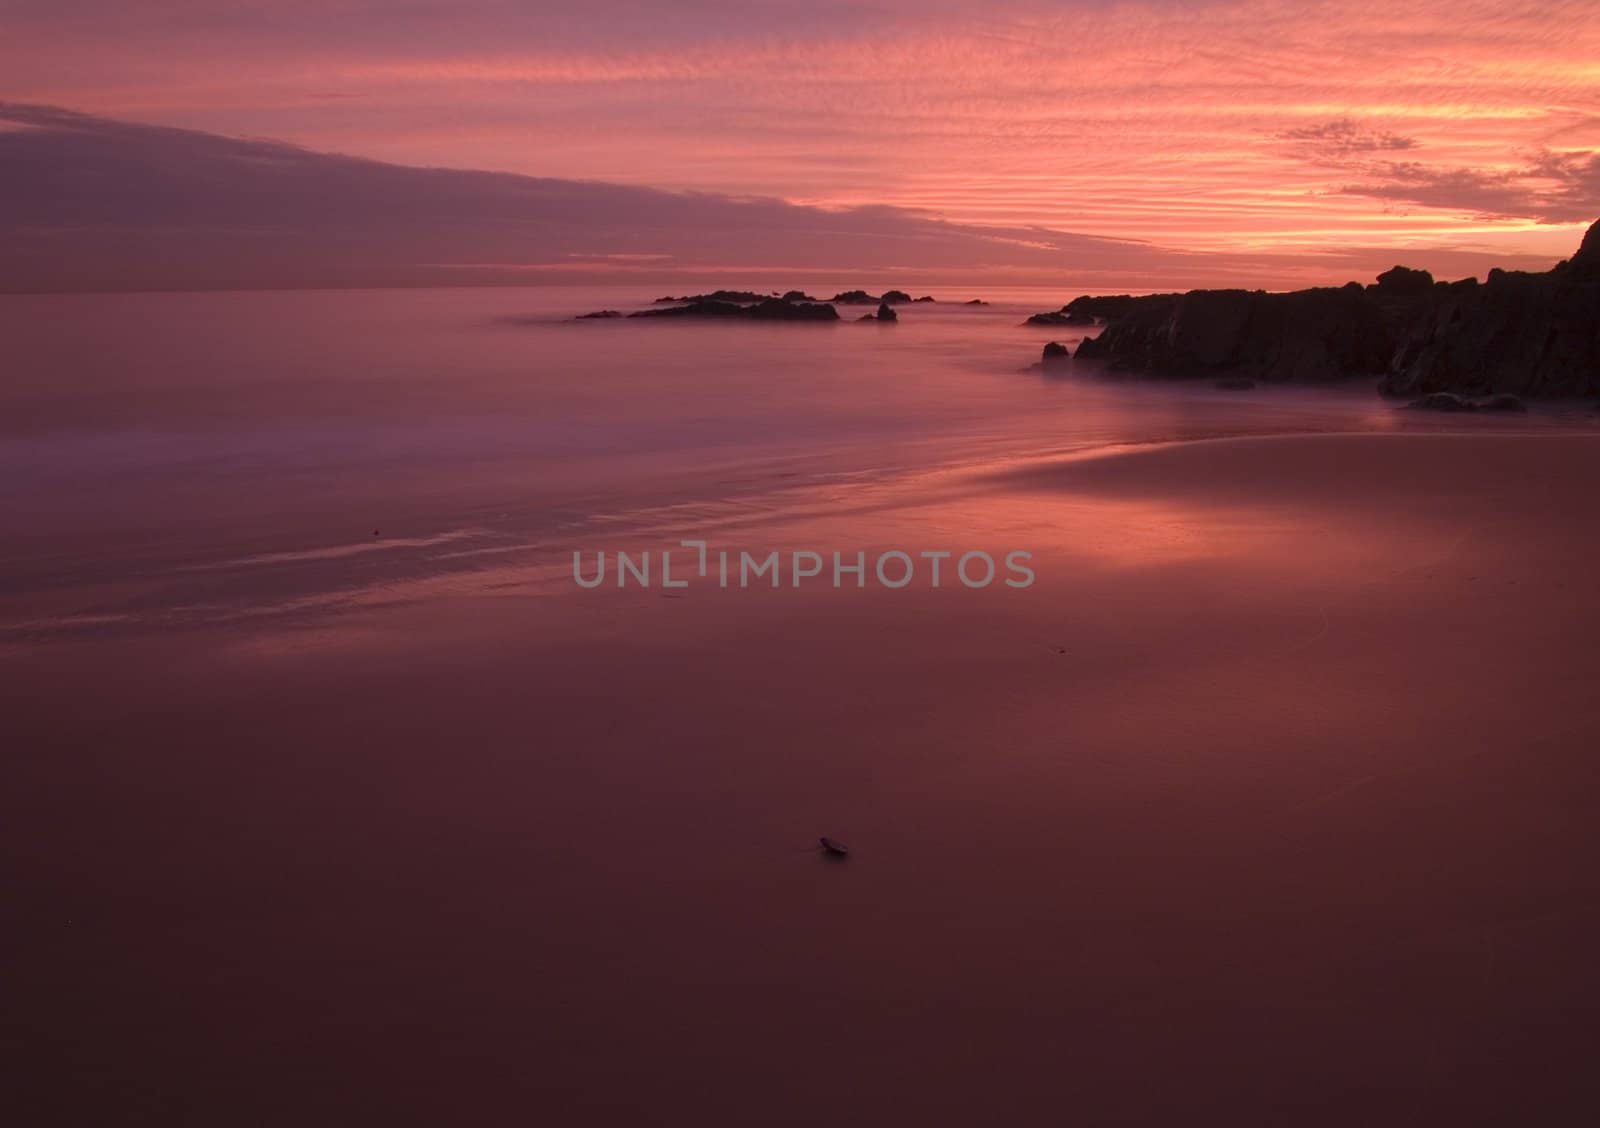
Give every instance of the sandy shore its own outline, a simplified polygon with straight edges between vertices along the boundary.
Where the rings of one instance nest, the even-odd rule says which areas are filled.
[[[1557,1123],[1600,1105],[1587,1065],[1600,1048],[1599,900],[1596,527],[1600,437],[1372,436],[1207,441],[984,473],[917,495],[742,529],[744,539],[822,547],[942,542],[1034,550],[1040,579],[1030,590],[687,592],[469,591],[304,625],[49,644],[7,661],[6,855],[20,969],[8,1009],[31,1085],[20,1123],[82,1123],[73,1111],[123,1109],[126,1123],[859,1123],[1390,1124]],[[820,833],[852,845],[849,863],[827,865],[810,847]]]

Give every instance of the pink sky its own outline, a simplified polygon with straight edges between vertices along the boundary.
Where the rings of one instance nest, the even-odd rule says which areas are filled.
[[[1554,260],[1570,253],[1600,204],[1600,2],[1315,3],[1287,0],[995,5],[959,0],[885,0],[873,4],[604,0],[561,6],[491,0],[396,5],[354,0],[252,2],[11,2],[0,47],[0,97],[128,121],[255,137],[393,162],[783,199],[830,209],[871,204],[912,209],[968,226],[1039,227],[1201,253],[1291,255],[1381,251],[1424,264],[1433,249]]]

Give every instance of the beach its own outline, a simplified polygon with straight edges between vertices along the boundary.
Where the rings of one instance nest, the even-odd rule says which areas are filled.
[[[869,3],[533,3],[21,3],[0,20],[0,1128],[1587,1128],[1600,1123],[1600,525],[1600,2],[1349,4],[873,0]]]
[[[62,626],[83,607],[60,593],[61,621],[13,635],[5,655],[9,880],[23,1083],[23,1123],[80,1123],[112,1108],[149,1122],[434,1124],[523,1118],[553,1123],[1029,1123],[1069,1111],[1086,1122],[1501,1123],[1509,1115],[1550,1124],[1596,1096],[1585,1079],[1600,988],[1594,837],[1595,531],[1586,524],[1600,435],[1536,419],[1362,433],[1222,435],[960,459],[860,489],[820,479],[782,503],[711,504],[554,538],[562,549],[672,549],[682,532],[749,549],[1030,551],[1037,580],[1026,588],[878,584],[579,588],[553,545],[466,573],[392,575],[302,612]],[[843,863],[818,854],[819,834],[851,846]],[[315,558],[318,569],[362,567],[353,552]]]

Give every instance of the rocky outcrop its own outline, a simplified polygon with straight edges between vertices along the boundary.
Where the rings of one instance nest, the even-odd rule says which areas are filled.
[[[1080,344],[1079,357],[1104,357],[1113,369],[1214,379],[1223,374],[1264,381],[1325,381],[1360,375],[1376,378],[1385,372],[1394,347],[1393,330],[1377,302],[1359,288],[1310,290],[1276,294],[1241,290],[1192,291],[1179,296],[1159,295],[1135,300],[1099,336]]]
[[[906,304],[914,302],[934,302],[932,296],[913,299],[908,292],[890,289],[881,296],[876,296],[862,290],[851,290],[838,293],[830,300],[837,304]]]
[[[1047,343],[1042,349],[1041,364],[1048,367],[1068,361],[1073,357],[1070,350],[1060,343],[1052,341]]]
[[[1492,270],[1482,286],[1473,281],[1438,288],[1427,310],[1405,329],[1380,389],[1389,395],[1410,396],[1446,391],[1470,395],[1509,393],[1527,397],[1564,397],[1600,395],[1600,240],[1598,223],[1590,229],[1577,256],[1544,274]]]
[[[1068,302],[1061,311],[1065,313],[1077,313],[1102,321],[1109,321],[1122,317],[1136,307],[1148,303],[1175,299],[1180,295],[1172,293],[1139,296],[1126,294],[1093,296],[1082,295]]]
[[[838,321],[838,313],[832,305],[823,303],[799,303],[769,298],[753,304],[745,305],[731,302],[712,300],[694,301],[684,305],[678,305],[640,311],[629,315],[631,318],[660,317],[739,318],[756,320],[803,321]]]
[[[1308,382],[1371,378],[1386,395],[1416,397],[1445,392],[1473,398],[1466,410],[1517,410],[1480,397],[1555,397],[1600,395],[1600,223],[1593,225],[1574,258],[1545,273],[1490,271],[1487,281],[1436,282],[1428,272],[1400,267],[1382,273],[1375,284],[1274,293],[1239,290],[1198,290],[1179,295],[1083,297],[1063,307],[1061,314],[1080,313],[1106,319],[1107,328],[1078,345],[1077,358],[1102,358],[1110,370],[1192,378]]]
[[[1083,311],[1064,309],[1057,311],[1052,311],[1031,315],[1025,324],[1049,326],[1092,326],[1098,322],[1095,317]]]
[[[705,294],[687,295],[680,297],[665,296],[655,299],[655,304],[684,303],[692,303],[712,301],[739,303],[754,303],[768,300],[776,295],[749,291],[719,290]],[[798,295],[798,290],[790,292]],[[789,300],[787,294],[784,300]]]
[[[1381,294],[1399,296],[1414,296],[1428,293],[1434,285],[1433,275],[1425,270],[1418,270],[1398,265],[1378,275],[1375,287]]]
[[[615,310],[601,310],[580,315],[575,318],[576,320],[593,319],[606,319],[619,318],[623,316],[622,312]]]

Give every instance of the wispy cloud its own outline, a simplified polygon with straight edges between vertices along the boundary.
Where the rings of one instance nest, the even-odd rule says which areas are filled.
[[[1246,249],[1196,252],[1146,241],[1119,240],[1039,226],[960,224],[892,205],[824,209],[773,199],[463,170],[407,167],[283,144],[108,120],[49,107],[0,105],[0,121],[19,127],[0,131],[0,289],[205,288],[236,286],[369,285],[523,281],[541,276],[594,279],[747,276],[770,288],[809,278],[871,276],[876,284],[917,279],[1024,282],[1060,286],[1064,298],[1086,289],[1161,288],[1225,284],[1281,286],[1369,277],[1394,258],[1383,245],[1305,246],[1281,252]],[[1543,266],[1539,257],[1436,246],[1412,248],[1409,261],[1451,273],[1480,271],[1490,264]]]
[[[885,203],[962,223],[1063,230],[1217,252],[1446,244],[1487,226],[1507,249],[1554,257],[1568,249],[1592,197],[1585,165],[1600,143],[1600,0],[1078,0],[877,0],[873,3],[680,0],[667,20],[652,0],[592,0],[580,5],[527,4],[518,0],[281,0],[269,6],[108,0],[12,0],[0,66],[8,95],[126,119],[236,135],[266,136],[403,164],[465,167],[785,200],[833,208]],[[1529,175],[1546,154],[1575,168]]]
[[[1346,159],[1352,155],[1413,149],[1418,145],[1416,139],[1384,130],[1365,127],[1348,118],[1288,129],[1277,135],[1279,139],[1295,143],[1309,158],[1323,160]]]
[[[1365,168],[1366,180],[1341,186],[1341,193],[1477,215],[1489,220],[1528,217],[1542,223],[1560,224],[1589,222],[1600,212],[1600,154],[1589,152],[1558,153],[1545,150],[1524,166],[1496,171],[1462,168],[1442,168],[1415,161],[1378,163]]]

